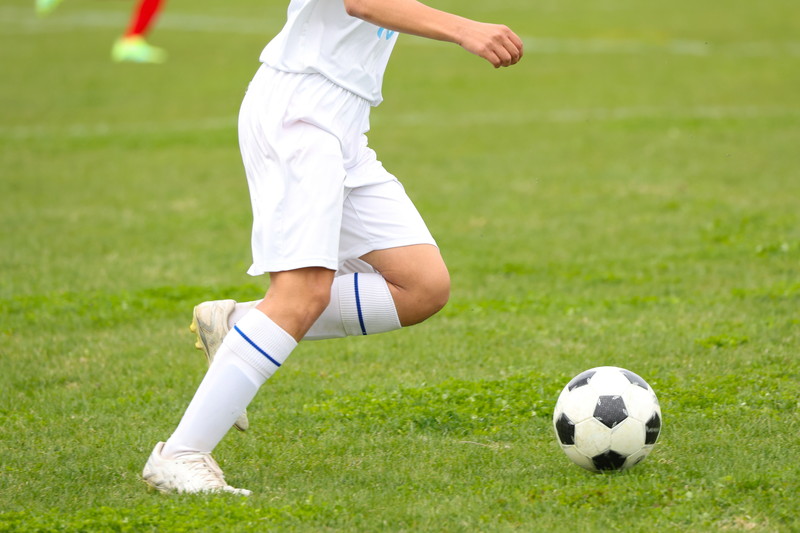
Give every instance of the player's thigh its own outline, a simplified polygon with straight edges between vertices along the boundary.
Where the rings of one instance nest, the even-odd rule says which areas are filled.
[[[339,253],[340,262],[359,258],[373,251],[416,245],[431,245],[435,247],[436,243],[422,217],[400,183],[390,176],[385,182],[347,189],[343,206]]]
[[[401,184],[391,176],[388,181],[349,190],[344,202],[340,243],[340,263],[351,264],[356,258],[380,272],[390,283],[408,286],[422,286],[427,282],[437,285],[450,285],[446,267],[435,241],[421,215]]]
[[[391,283],[403,289],[415,290],[425,293],[434,293],[449,292],[450,279],[446,265],[438,247],[430,244],[416,244],[372,251],[359,258],[379,272]]]
[[[437,247],[429,244],[413,245],[377,250],[364,255],[361,259],[374,267],[388,283],[401,324],[407,326],[422,322],[440,310],[449,301],[450,291],[450,281],[449,274]]]
[[[265,142],[253,136],[244,139],[245,166],[253,210],[253,226],[252,239],[253,265],[249,271],[252,275],[315,266],[336,270],[338,265],[339,237],[345,188],[343,184],[345,173],[338,138],[310,123],[297,122],[282,129],[282,135],[265,149],[257,144],[252,146],[245,143]]]

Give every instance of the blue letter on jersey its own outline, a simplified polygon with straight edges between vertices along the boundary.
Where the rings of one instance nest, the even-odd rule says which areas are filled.
[[[385,30],[387,29],[380,27],[377,32],[378,38],[384,37],[383,36],[384,32],[386,32],[385,35],[386,40],[387,40],[391,39],[396,32],[392,30]]]

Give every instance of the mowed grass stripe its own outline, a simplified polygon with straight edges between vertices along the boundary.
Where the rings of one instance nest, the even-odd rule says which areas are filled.
[[[522,110],[512,113],[475,111],[460,113],[406,113],[399,115],[386,116],[377,111],[371,122],[378,124],[389,120],[393,126],[428,127],[445,126],[493,125],[539,123],[560,123],[617,122],[633,120],[655,120],[669,122],[690,120],[695,121],[710,121],[729,120],[744,121],[770,119],[793,120],[800,119],[800,108],[776,106],[696,106],[692,107],[626,107],[557,109],[549,110]],[[163,134],[221,130],[235,130],[237,126],[237,116],[214,117],[191,120],[167,120],[154,122],[122,123],[82,123],[58,126],[35,125],[31,126],[0,126],[0,138],[11,140],[23,140],[57,138],[94,138],[158,133]]]

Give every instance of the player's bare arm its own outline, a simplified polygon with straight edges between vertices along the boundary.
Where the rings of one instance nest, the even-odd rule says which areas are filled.
[[[496,67],[509,66],[517,63],[523,55],[523,42],[512,30],[503,25],[479,22],[436,9],[414,0],[344,0],[345,8],[350,15],[394,31],[432,39],[456,43],[468,51],[485,59]]]

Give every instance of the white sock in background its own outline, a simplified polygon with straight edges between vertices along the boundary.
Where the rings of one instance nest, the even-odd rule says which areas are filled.
[[[251,309],[226,336],[202,382],[196,392],[176,430],[167,441],[162,452],[165,458],[173,458],[183,453],[211,452],[252,400],[259,388],[283,363],[298,343],[293,338],[259,310]]]
[[[332,287],[330,304],[302,340],[316,340],[381,333],[395,330],[401,327],[394,302],[387,283],[381,275],[376,273],[355,273],[335,277]]]
[[[376,273],[357,273],[337,276],[332,285],[330,303],[302,340],[318,340],[381,333],[399,329],[401,326],[388,285],[383,277]],[[259,301],[237,303],[228,320],[231,329],[248,311],[257,305]]]

